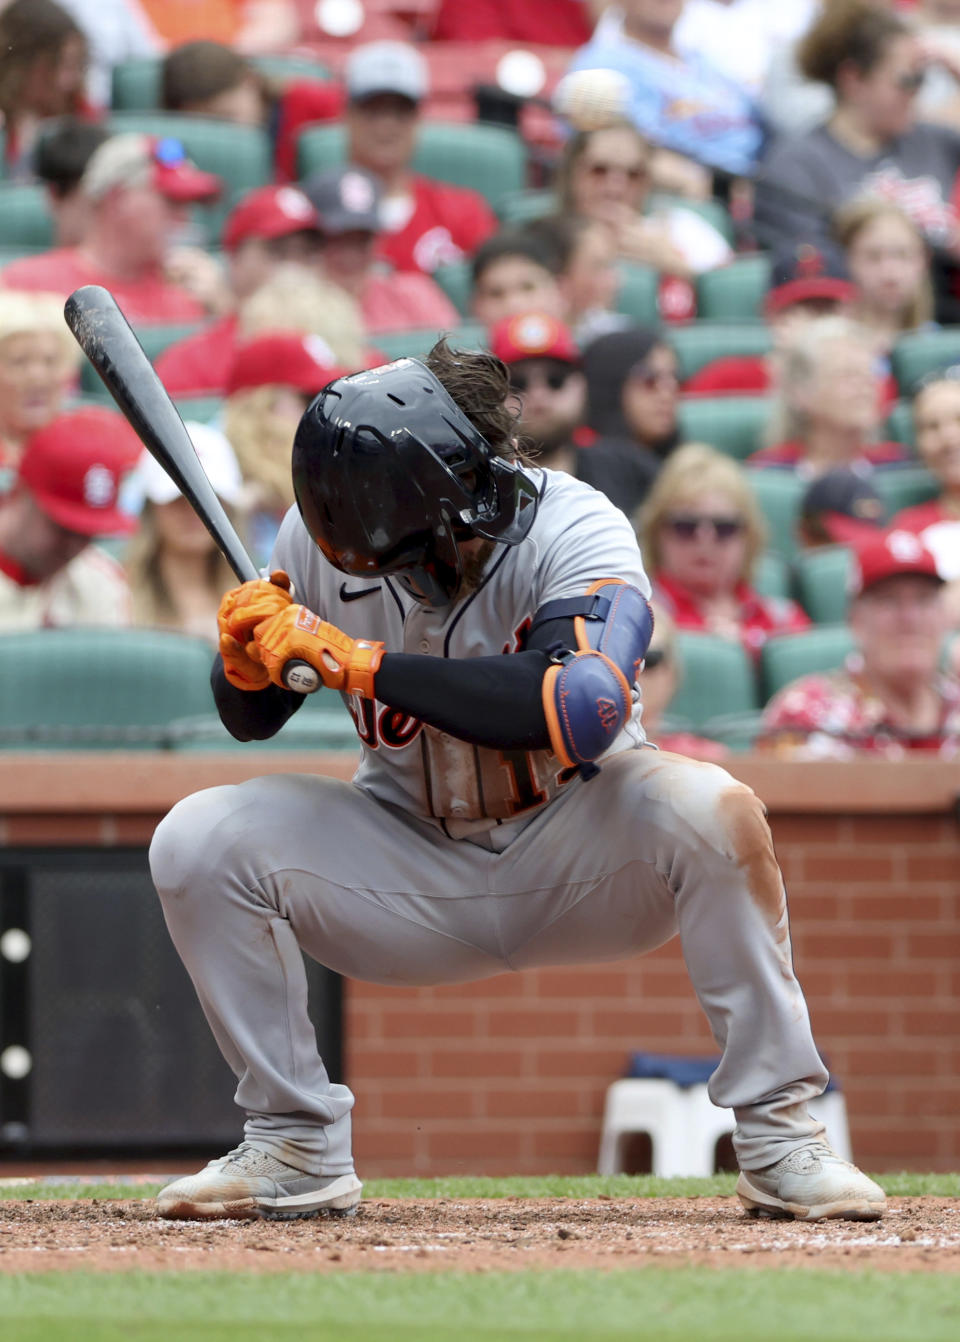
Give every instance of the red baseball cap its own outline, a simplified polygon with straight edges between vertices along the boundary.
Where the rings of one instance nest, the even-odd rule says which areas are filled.
[[[801,244],[792,252],[775,260],[772,269],[772,286],[766,297],[764,308],[766,317],[772,317],[795,305],[806,302],[831,302],[841,305],[849,305],[857,298],[858,290],[833,259],[809,244]]]
[[[140,133],[125,133],[112,136],[96,149],[90,158],[81,180],[81,190],[88,198],[99,200],[116,187],[150,185],[168,199],[180,203],[202,202],[212,200],[222,192],[222,181],[216,175],[199,170],[187,156],[183,144],[174,137],[158,137]]]
[[[274,185],[255,189],[245,196],[229,215],[223,231],[223,246],[229,250],[235,249],[242,242],[250,238],[269,240],[308,230],[319,232],[321,227],[319,215],[307,195],[296,187],[287,185],[279,186]]]
[[[38,506],[51,519],[68,530],[91,537],[132,532],[137,522],[118,507],[118,492],[123,475],[134,467],[142,449],[139,439],[123,417],[104,407],[86,407],[64,414],[30,436],[25,445],[17,477],[30,492]]]
[[[287,386],[313,397],[331,381],[345,374],[346,370],[338,367],[331,349],[319,335],[279,331],[264,333],[237,346],[227,380],[227,395],[267,385]]]
[[[508,365],[528,359],[549,359],[579,365],[581,357],[570,330],[567,326],[548,314],[533,312],[502,319],[490,331],[490,347],[493,354]]]
[[[858,547],[851,577],[851,595],[855,597],[885,579],[905,575],[921,575],[942,584],[935,557],[916,534],[903,530],[892,530]]]

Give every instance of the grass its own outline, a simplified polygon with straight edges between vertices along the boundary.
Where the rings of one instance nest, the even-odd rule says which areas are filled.
[[[683,1178],[665,1179],[647,1175],[511,1177],[465,1177],[438,1179],[372,1179],[365,1183],[364,1196],[369,1199],[385,1198],[452,1199],[483,1198],[631,1198],[732,1196],[736,1175],[720,1174],[705,1178]],[[68,1181],[59,1184],[43,1183],[0,1187],[0,1199],[128,1199],[153,1197],[161,1185],[109,1183],[93,1184]],[[923,1173],[901,1172],[874,1176],[889,1196],[927,1196],[960,1197],[960,1173]]]
[[[846,1342],[865,1338],[872,1342],[954,1342],[960,1334],[960,1293],[952,1276],[802,1271],[715,1270],[678,1267],[595,1274],[586,1272],[314,1275],[307,1274],[248,1277],[196,1272],[161,1274],[45,1274],[0,1278],[0,1317],[4,1342],[265,1342],[307,1339],[358,1342],[606,1342],[645,1338],[666,1342]]]

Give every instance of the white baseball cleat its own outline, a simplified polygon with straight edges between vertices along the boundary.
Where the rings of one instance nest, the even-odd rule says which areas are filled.
[[[787,1216],[810,1221],[825,1219],[876,1220],[884,1214],[886,1198],[882,1189],[853,1165],[843,1160],[824,1142],[815,1142],[790,1153],[775,1164],[760,1170],[741,1171],[736,1188],[740,1200],[749,1215]]]
[[[157,1199],[158,1216],[171,1219],[250,1218],[258,1217],[281,1220],[311,1217],[323,1213],[341,1216],[355,1215],[363,1186],[354,1173],[338,1176],[315,1176],[286,1164],[247,1142],[243,1142],[238,1148],[212,1161],[199,1173],[178,1179],[161,1190]]]

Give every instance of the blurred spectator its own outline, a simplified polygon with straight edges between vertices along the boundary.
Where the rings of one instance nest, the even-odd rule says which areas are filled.
[[[898,759],[909,750],[926,750],[953,757],[960,753],[960,682],[939,672],[942,646],[947,625],[941,585],[934,557],[913,533],[895,529],[861,549],[856,567],[848,619],[858,650],[840,670],[804,676],[781,690],[768,705],[763,716],[764,744],[791,758],[851,758],[861,751]]]
[[[326,344],[314,336],[281,330],[263,334],[237,345],[228,379],[223,429],[237,457],[243,482],[240,503],[247,517],[247,529],[252,554],[258,566],[268,563],[280,524],[294,499],[291,472],[291,455],[295,431],[307,405],[327,383],[346,371],[332,365]]]
[[[86,79],[87,96],[94,107],[100,109],[110,107],[112,92],[111,78],[113,66],[128,60],[151,57],[160,51],[162,42],[137,0],[58,0],[63,8],[72,16],[83,31],[88,44],[89,56]]]
[[[340,167],[313,174],[303,185],[319,216],[323,240],[321,268],[325,277],[345,290],[359,304],[370,335],[416,328],[452,329],[460,324],[460,317],[448,298],[428,275],[414,271],[383,274],[376,260],[376,246],[381,227],[379,184],[373,175],[357,167]]]
[[[0,495],[11,487],[24,445],[30,435],[58,417],[80,362],[80,349],[63,321],[63,301],[57,295],[21,293],[0,291]]]
[[[236,308],[283,268],[294,267],[299,271],[318,267],[321,248],[319,218],[309,199],[299,189],[289,186],[266,186],[247,193],[227,218],[222,237],[231,310],[199,332],[169,347],[156,361],[157,370],[170,393],[223,393],[233,350],[237,321]]]
[[[824,473],[813,480],[805,491],[801,504],[797,530],[799,545],[805,549],[837,544],[858,545],[876,536],[877,532],[884,530],[888,519],[886,505],[869,480],[854,468],[842,467]]]
[[[652,638],[646,653],[639,681],[643,706],[643,726],[647,739],[662,749],[705,761],[718,762],[727,758],[730,750],[724,745],[687,731],[663,729],[662,722],[682,680],[682,672],[677,645],[675,624],[664,608],[653,601],[654,626]]]
[[[622,279],[615,261],[615,252],[611,235],[602,224],[586,218],[557,215],[533,221],[526,230],[531,237],[545,244],[545,254],[552,256],[555,276],[564,305],[566,321],[572,326],[577,342],[584,345],[601,334],[634,326],[627,315],[614,310]]]
[[[950,369],[930,380],[918,393],[913,404],[915,441],[918,455],[937,480],[940,491],[938,497],[928,502],[900,511],[893,520],[896,527],[918,535],[935,557],[940,575],[948,585],[944,595],[949,621],[953,628],[960,629],[960,369]]]
[[[518,229],[499,232],[479,246],[473,257],[471,269],[472,277],[471,311],[476,320],[490,327],[507,317],[533,311],[546,313],[558,319],[565,319],[567,306],[557,279],[560,262],[555,248],[544,235]]]
[[[501,320],[490,333],[490,350],[508,366],[512,396],[519,408],[518,426],[525,448],[538,466],[571,474],[601,490],[625,513],[631,514],[646,493],[657,466],[656,459],[621,444],[584,447],[578,443],[586,408],[586,386],[580,353],[568,328],[548,314],[530,313]]]
[[[677,418],[679,399],[676,352],[655,331],[635,327],[602,336],[590,343],[583,354],[588,388],[588,426],[597,436],[597,444],[625,446],[638,463],[646,482],[661,458],[671,453],[678,441]]]
[[[71,117],[62,120],[55,128],[44,135],[37,144],[34,159],[35,174],[46,187],[48,209],[53,218],[55,246],[59,248],[76,246],[87,232],[91,201],[81,188],[82,177],[91,156],[111,135],[105,126]]]
[[[95,538],[130,533],[136,523],[118,507],[118,492],[123,475],[132,468],[141,450],[139,441],[121,415],[102,407],[88,407],[65,414],[32,435],[25,446],[13,490],[0,499],[0,631],[70,625],[124,625],[130,622],[130,595],[122,569],[107,553],[90,543]]]
[[[384,362],[383,358],[365,345],[365,330],[358,305],[346,292],[317,273],[290,266],[280,270],[255,290],[239,308],[236,332],[236,341],[243,343],[261,334],[280,330],[312,337],[311,348],[315,351],[325,350],[324,359],[331,364],[348,367],[351,372]]]
[[[834,0],[800,46],[800,67],[808,77],[833,87],[837,107],[826,124],[776,144],[764,163],[756,186],[755,225],[760,244],[774,250],[809,242],[827,252],[836,247],[830,234],[830,219],[841,204],[855,196],[871,195],[898,202],[915,222],[931,247],[952,258],[958,250],[957,217],[950,200],[960,160],[960,136],[945,127],[916,122],[916,97],[924,77],[924,57],[918,40],[901,17],[865,0]]]
[[[112,136],[92,154],[79,187],[91,204],[84,232],[78,244],[19,259],[4,268],[0,280],[8,288],[57,292],[66,296],[81,285],[95,283],[110,288],[128,319],[134,323],[183,322],[202,319],[206,309],[191,293],[167,279],[165,268],[176,233],[186,223],[188,204],[212,199],[220,192],[220,179],[200,171],[185,157],[181,143],[134,133]]]
[[[798,632],[811,625],[808,617],[796,603],[786,598],[764,597],[751,586],[752,570],[764,547],[767,529],[746,477],[737,462],[705,444],[689,444],[677,449],[664,465],[640,514],[639,532],[645,565],[651,576],[655,595],[681,629],[705,631],[739,643],[756,658],[767,639],[774,634]]]
[[[557,174],[556,187],[560,212],[597,220],[611,231],[618,256],[650,266],[663,273],[684,278],[701,273],[732,260],[732,252],[725,238],[699,214],[681,204],[665,204],[649,214],[645,213],[652,180],[653,148],[634,126],[623,120],[595,130],[577,132],[566,143]]]
[[[593,11],[604,7],[595,0],[471,0],[467,5],[461,0],[439,0],[430,35],[432,40],[474,42],[495,40],[575,47],[587,41],[591,33]]]
[[[684,52],[695,51],[731,80],[756,96],[761,90],[773,53],[785,44],[795,40],[807,29],[816,9],[816,0],[731,0],[687,0],[674,33],[677,49]]]
[[[922,328],[931,322],[934,309],[932,287],[928,265],[928,250],[921,233],[903,209],[893,202],[868,197],[853,200],[842,206],[834,222],[835,234],[844,251],[848,271],[859,293],[851,314],[875,335],[877,352],[887,355],[901,335]]]
[[[3,152],[5,176],[31,176],[30,159],[40,123],[45,119],[85,111],[84,83],[88,53],[85,35],[64,8],[50,0],[14,0],[0,9],[0,117],[4,134]]]
[[[496,229],[496,218],[480,193],[415,174],[412,167],[420,121],[420,106],[428,91],[428,68],[422,55],[413,46],[397,42],[377,42],[356,47],[345,64],[347,151],[350,162],[376,175],[383,191],[378,204],[381,224],[376,253],[400,271],[432,271],[470,254]]]
[[[131,591],[133,624],[172,629],[217,641],[217,611],[223,593],[237,583],[234,574],[199,517],[164,470],[149,453],[144,452],[122,496],[127,505],[138,504],[139,524],[125,555],[125,568]],[[238,524],[237,506],[241,495],[241,476],[235,456],[224,434],[208,424],[188,422],[186,426],[208,479],[234,525]]]
[[[878,440],[883,414],[884,380],[877,369],[872,336],[863,328],[845,317],[825,317],[808,324],[793,336],[782,351],[779,389],[768,435],[773,445],[756,452],[747,460],[750,467],[780,467],[810,478],[834,467],[859,465],[864,468],[902,463],[908,455],[901,444]]]
[[[751,174],[762,146],[763,134],[758,113],[748,94],[697,53],[678,50],[672,35],[683,8],[683,0],[621,0],[621,4],[605,11],[590,42],[575,54],[572,70],[608,69],[623,74],[631,83],[628,117],[650,141],[711,168],[735,175]]]
[[[137,0],[153,27],[169,48],[186,42],[201,39],[219,41],[245,54],[280,51],[294,44],[301,34],[296,0],[201,0]]]
[[[337,118],[342,114],[344,99],[340,86],[320,79],[296,78],[284,81],[266,76],[252,61],[223,43],[199,39],[177,47],[164,58],[161,76],[161,105],[165,110],[213,117],[266,130],[273,140],[277,177],[284,182],[296,179],[296,135],[305,125]]]
[[[779,365],[785,348],[804,326],[819,317],[850,313],[858,293],[841,266],[833,264],[813,247],[800,246],[773,261],[772,284],[765,301],[764,314],[771,331],[772,349],[769,354],[721,356],[702,367],[683,385],[685,395],[762,394],[770,392],[779,382]],[[896,384],[892,383],[888,393],[891,403],[898,396]]]

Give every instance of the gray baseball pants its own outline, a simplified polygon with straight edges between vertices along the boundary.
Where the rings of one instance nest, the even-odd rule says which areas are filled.
[[[742,1168],[761,1168],[823,1133],[804,1103],[822,1092],[828,1077],[814,1044],[802,991],[793,972],[785,895],[762,806],[752,792],[719,768],[648,748],[614,756],[589,782],[574,782],[500,851],[488,847],[498,839],[452,840],[435,824],[378,801],[351,784],[309,775],[276,775],[203,791],[180,802],[158,827],[149,855],[167,924],[221,1050],[238,1078],[236,1101],[246,1112],[245,1138],[308,1172],[335,1176],[353,1169],[350,1134],[351,1091],[328,1080],[307,1011],[306,980],[300,950],[345,977],[397,985],[454,983],[532,967],[618,959],[655,948],[679,932],[690,978],[723,1056],[708,1085],[712,1101],[736,1111],[734,1146]],[[642,1002],[637,1003],[638,1042],[642,1037]]]

